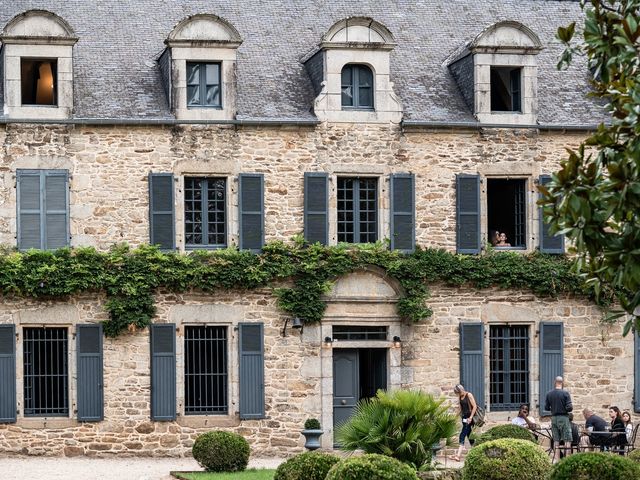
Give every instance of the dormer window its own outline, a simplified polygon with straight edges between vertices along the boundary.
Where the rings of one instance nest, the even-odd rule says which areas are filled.
[[[207,107],[222,108],[221,93],[220,63],[187,62],[187,102],[189,107]]]
[[[353,108],[351,109],[374,110],[373,93],[373,74],[370,68],[366,65],[348,64],[342,70],[341,78],[342,80],[342,107],[346,109]]]
[[[514,68],[506,67],[490,67],[491,109],[492,112],[521,112],[521,67]]]
[[[21,105],[46,105],[53,106],[57,105],[57,59],[38,60],[21,58]]]

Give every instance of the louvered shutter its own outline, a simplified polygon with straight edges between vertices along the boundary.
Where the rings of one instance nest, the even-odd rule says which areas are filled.
[[[540,356],[539,365],[540,371],[539,375],[540,411],[540,416],[547,416],[552,413],[544,410],[546,394],[554,388],[555,376],[563,376],[563,324],[558,322],[542,322],[540,325],[540,345],[539,350]]]
[[[482,323],[479,322],[475,323],[461,323],[459,328],[460,334],[460,383],[464,386],[466,390],[472,393],[480,406],[484,406],[485,402],[484,387],[484,327]]]
[[[264,244],[264,178],[262,174],[240,174],[239,179],[239,217],[240,221],[239,238],[239,248],[255,251],[259,251]]]
[[[152,245],[159,245],[161,249],[167,250],[171,250],[175,249],[175,229],[174,198],[174,186],[173,175],[170,173],[149,173],[149,187],[150,243]]]
[[[634,337],[634,410],[636,413],[640,413],[640,333],[636,331]]]
[[[405,252],[412,252],[415,248],[415,179],[413,174],[393,174],[390,179],[391,215],[390,221],[391,231],[391,237],[390,242],[392,250],[399,250]]]
[[[43,171],[44,191],[45,239],[45,249],[55,249],[67,246],[69,243],[68,192],[68,171]]]
[[[15,327],[12,323],[11,325],[0,325],[0,423],[11,423],[16,422],[16,412],[17,408],[16,395],[16,373],[15,344],[16,340],[15,333]]]
[[[151,324],[150,329],[151,355],[151,419],[158,421],[168,421],[176,419],[176,351],[175,324]]]
[[[77,353],[77,408],[79,421],[99,421],[104,418],[103,407],[103,369],[102,326],[98,324],[89,324],[85,325],[77,325],[76,329]]]
[[[42,248],[41,214],[42,210],[41,185],[40,172],[33,170],[17,170],[17,177],[18,224],[17,222],[18,248],[22,250],[33,248],[39,249]]]
[[[240,419],[257,419],[265,417],[264,365],[263,323],[240,323],[239,328],[239,371],[240,387],[239,391],[240,401]]]
[[[549,232],[549,226],[544,221],[543,210],[541,206],[539,209],[539,217],[540,247],[540,251],[545,253],[556,254],[560,254],[564,253],[564,235],[551,235]],[[543,186],[551,181],[551,175],[541,175],[539,178],[539,184]]]
[[[479,175],[469,175],[461,174],[456,177],[457,230],[457,252],[464,254],[479,254],[481,249],[480,228],[480,179]]]
[[[320,172],[308,172],[304,174],[304,232],[305,240],[310,243],[320,242],[323,246],[328,244],[328,174]]]

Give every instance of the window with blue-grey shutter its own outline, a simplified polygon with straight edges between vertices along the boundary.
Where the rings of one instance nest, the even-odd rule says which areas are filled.
[[[635,339],[634,340],[634,410],[636,413],[640,413],[640,333],[636,331],[634,335]]]
[[[320,242],[323,246],[328,244],[328,174],[320,172],[306,172],[304,175],[304,232],[305,240],[310,243]]]
[[[553,235],[549,233],[549,225],[544,222],[543,210],[540,206],[539,211],[540,251],[545,253],[556,254],[564,254],[564,235]],[[551,181],[551,175],[541,175],[539,178],[539,185],[544,186]]]
[[[239,373],[240,387],[239,391],[240,401],[240,419],[259,419],[265,417],[264,365],[263,323],[239,323]]]
[[[540,325],[540,343],[539,352],[540,356],[539,365],[540,371],[539,375],[540,411],[541,416],[547,416],[552,413],[544,410],[545,399],[548,392],[554,388],[555,377],[563,375],[563,324],[558,322],[542,322]]]
[[[16,393],[16,371],[15,344],[16,340],[15,333],[15,327],[12,323],[11,325],[0,325],[0,423],[11,423],[16,422],[16,412],[17,408]]]
[[[263,247],[264,243],[264,178],[262,174],[239,174],[239,217],[240,221],[239,236],[239,248],[254,251],[258,251]]]
[[[174,199],[174,185],[173,174],[169,173],[150,173],[148,178],[149,186],[150,245],[159,245],[160,249],[171,250],[175,249],[175,230]]]
[[[485,402],[484,387],[484,325],[478,321],[473,323],[460,323],[459,331],[460,333],[460,383],[464,386],[466,391],[472,392],[479,406],[484,406]]]
[[[31,248],[42,249],[55,249],[64,247],[69,245],[69,213],[68,190],[68,172],[64,170],[17,170],[17,228],[18,248],[22,250]]]
[[[480,226],[480,179],[479,175],[471,175],[461,174],[456,176],[456,204],[457,210],[456,215],[457,249],[457,253],[468,254],[479,254],[481,249]]]
[[[390,217],[391,234],[390,245],[392,250],[399,250],[405,252],[412,252],[415,248],[415,179],[414,174],[404,173],[402,174],[392,174],[390,180],[390,192],[391,202]]]
[[[168,421],[176,419],[176,351],[175,324],[150,324],[151,360],[151,419],[159,421]]]
[[[76,330],[77,354],[77,413],[79,421],[99,421],[104,418],[103,407],[103,369],[102,324],[87,324],[85,325],[77,325]]]

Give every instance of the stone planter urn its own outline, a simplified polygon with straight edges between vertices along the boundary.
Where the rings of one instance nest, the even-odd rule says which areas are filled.
[[[321,448],[320,439],[321,435],[324,433],[318,420],[313,418],[309,418],[305,423],[302,432],[305,438],[305,443],[304,447],[308,450],[312,451]]]

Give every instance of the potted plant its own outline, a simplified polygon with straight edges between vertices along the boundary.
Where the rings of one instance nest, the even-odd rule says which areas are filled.
[[[315,418],[310,418],[305,421],[304,425],[304,429],[302,433],[305,437],[306,441],[304,447],[311,451],[320,448],[320,436],[324,433],[322,429],[319,420]]]

